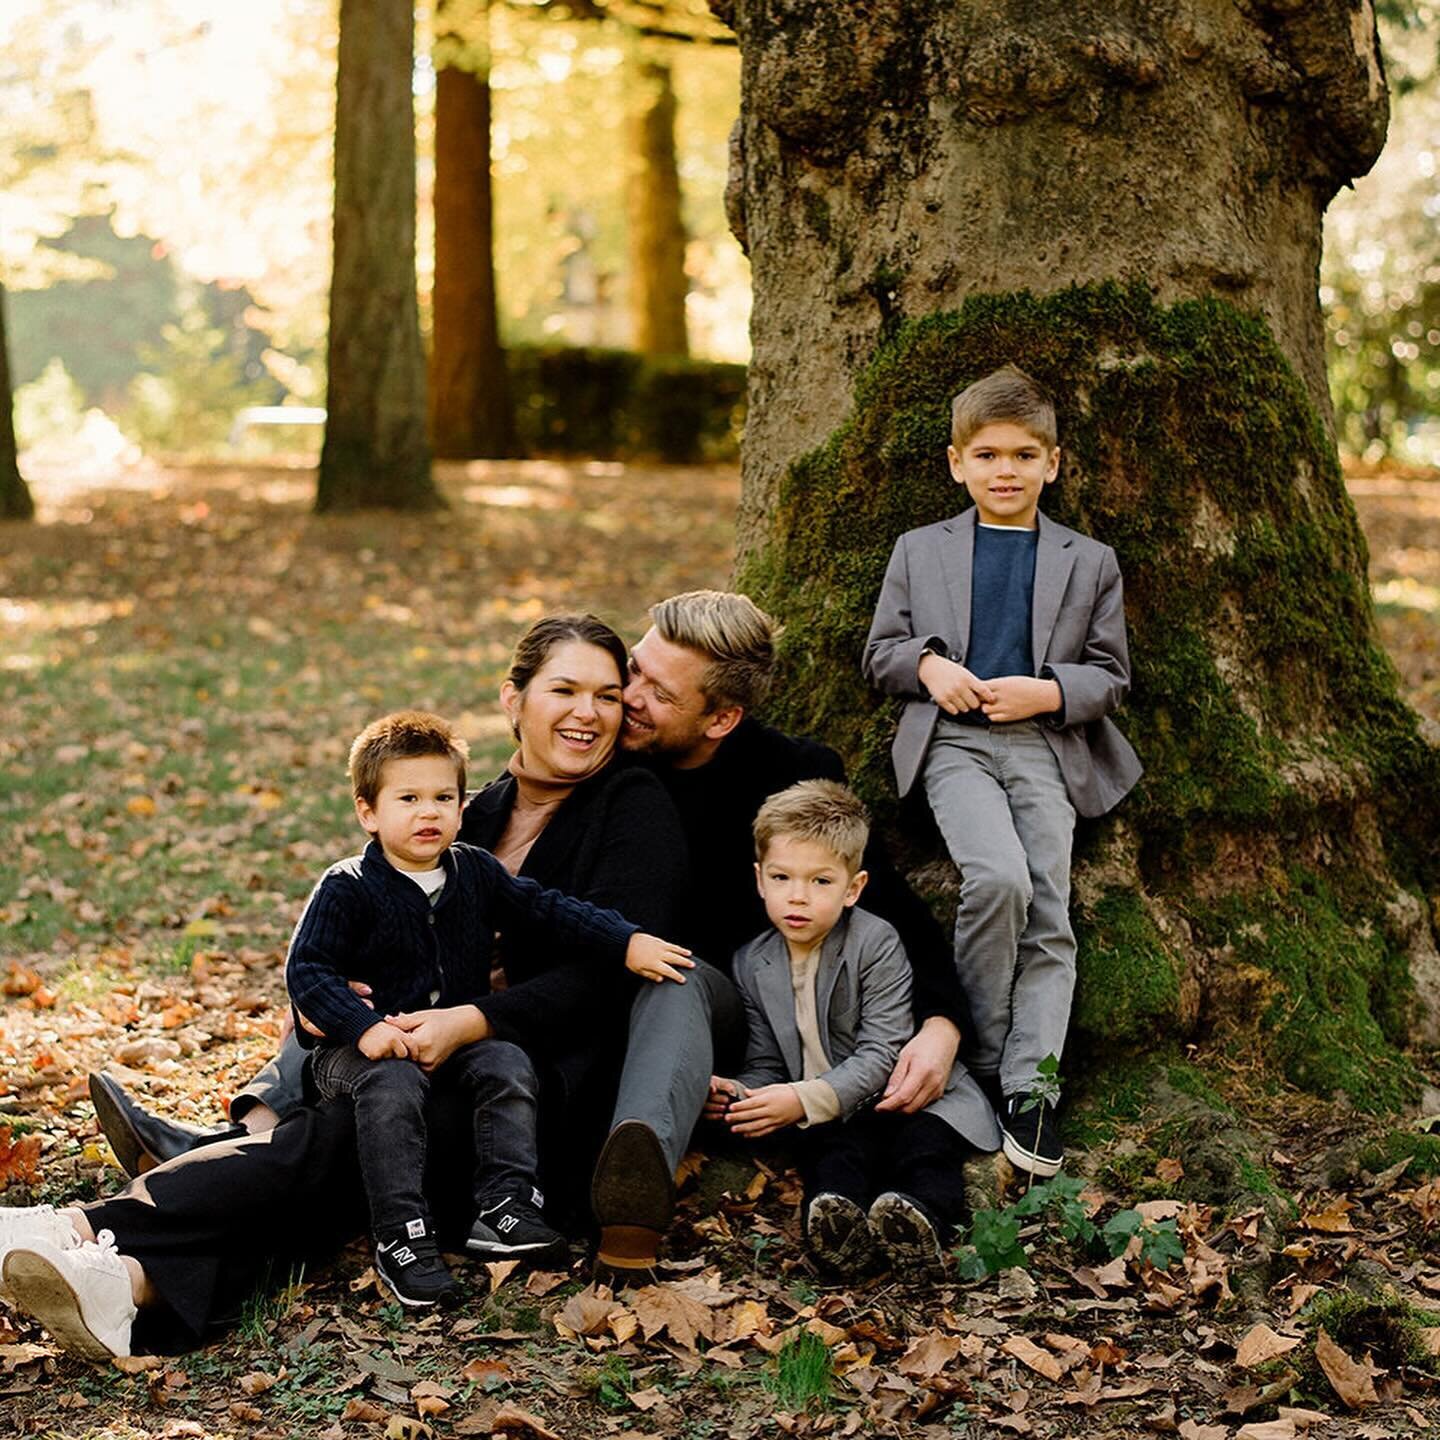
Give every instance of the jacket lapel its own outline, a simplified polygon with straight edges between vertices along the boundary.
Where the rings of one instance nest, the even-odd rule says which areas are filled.
[[[755,971],[756,985],[760,1002],[780,1046],[788,1074],[798,1076],[804,1073],[802,1047],[794,1016],[794,997],[787,949],[783,936],[774,931],[763,943]]]
[[[832,1047],[829,1020],[831,1003],[837,983],[849,960],[849,953],[845,943],[848,933],[851,911],[847,910],[822,943],[821,953],[816,975],[816,1013],[827,1055]]]
[[[1048,657],[1048,649],[1074,560],[1070,533],[1041,514],[1037,514],[1038,530],[1035,574],[1032,599],[1032,655],[1034,670],[1037,675]]]
[[[971,602],[976,511],[972,506],[946,525],[949,536],[942,558],[943,571],[955,620],[955,630],[951,642],[954,650],[963,662],[968,649],[971,621]]]

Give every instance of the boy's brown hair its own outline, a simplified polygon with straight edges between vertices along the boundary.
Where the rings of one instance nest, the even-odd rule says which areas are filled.
[[[992,423],[1013,423],[1026,431],[1053,451],[1059,436],[1054,404],[1045,390],[1031,377],[1016,366],[1007,365],[974,382],[956,395],[952,402],[952,445],[961,450],[977,431]]]
[[[770,847],[778,837],[785,837],[818,843],[835,854],[852,878],[859,870],[869,833],[870,816],[863,803],[848,787],[830,780],[806,780],[798,783],[768,798],[757,813],[753,826],[757,860],[763,863]]]
[[[439,756],[449,759],[456,767],[458,789],[463,799],[466,782],[466,763],[469,755],[468,744],[447,720],[433,713],[415,710],[405,710],[388,714],[368,724],[353,741],[349,754],[348,770],[355,797],[374,807],[383,781],[383,766],[389,760]]]
[[[705,656],[708,663],[698,682],[709,712],[733,705],[752,711],[766,695],[774,666],[779,626],[748,597],[737,592],[700,590],[669,597],[651,608],[650,615],[657,633],[668,642],[691,649]]]

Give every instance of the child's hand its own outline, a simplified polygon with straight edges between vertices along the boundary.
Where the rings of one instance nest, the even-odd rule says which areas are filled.
[[[993,698],[980,705],[983,712],[993,723],[1011,723],[1058,711],[1062,702],[1060,687],[1056,681],[1019,675],[994,678],[989,683]]]
[[[679,969],[693,969],[695,963],[689,950],[647,934],[638,932],[631,936],[627,949],[625,962],[626,968],[637,975],[657,983],[667,979],[684,984],[684,978]]]
[[[703,1111],[704,1118],[712,1120],[724,1120],[730,1106],[746,1093],[736,1081],[722,1077],[712,1075],[708,1094]]]
[[[951,714],[966,713],[994,701],[993,682],[982,681],[963,666],[931,651],[922,656],[918,668],[918,676],[940,708]]]
[[[409,1059],[409,1053],[404,1032],[384,1021],[380,1021],[365,1031],[357,1042],[357,1047],[363,1055],[372,1060],[379,1060],[388,1058]]]
[[[804,1108],[793,1086],[789,1084],[772,1084],[749,1091],[744,1098],[737,1100],[727,1108],[725,1117],[733,1133],[752,1139],[763,1137],[798,1121],[804,1117]]]

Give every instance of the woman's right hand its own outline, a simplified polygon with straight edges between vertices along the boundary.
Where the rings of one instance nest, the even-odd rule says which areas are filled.
[[[679,969],[693,969],[695,964],[688,949],[641,932],[636,932],[631,936],[626,952],[625,967],[637,975],[657,983],[667,979],[683,984],[685,980]]]
[[[462,1045],[490,1038],[489,1022],[476,1006],[467,1004],[387,1016],[387,1023],[406,1034],[409,1056],[427,1073],[442,1064]]]

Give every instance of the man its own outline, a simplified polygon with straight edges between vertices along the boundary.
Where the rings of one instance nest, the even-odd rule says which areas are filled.
[[[752,823],[766,797],[803,779],[845,779],[842,761],[832,749],[764,726],[750,714],[764,698],[775,664],[776,626],[747,596],[702,590],[669,598],[652,607],[652,626],[633,648],[621,747],[660,776],[679,811],[689,847],[692,887],[677,910],[685,919],[680,936],[701,961],[683,983],[646,987],[635,1001],[613,1125],[592,1181],[592,1204],[601,1229],[600,1260],[617,1269],[652,1266],[674,1208],[673,1176],[702,1110],[718,1047],[725,1059],[744,1045],[744,1011],[728,972],[732,955],[767,923],[754,881]],[[966,1139],[984,1151],[1000,1144],[992,1110],[956,1056],[965,1012],[949,944],[937,922],[872,839],[863,861],[871,877],[863,906],[896,926],[912,963],[917,1034],[904,1048],[877,1108],[913,1114],[946,1093],[964,1111]],[[91,1092],[102,1128],[128,1174],[214,1139],[262,1131],[302,1103],[298,1045],[287,1039],[280,1054],[232,1104],[233,1125],[203,1130],[160,1119],[142,1110],[107,1076],[91,1076]]]

